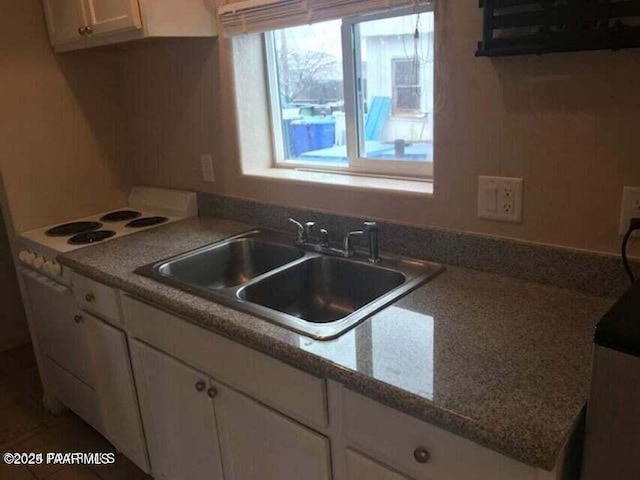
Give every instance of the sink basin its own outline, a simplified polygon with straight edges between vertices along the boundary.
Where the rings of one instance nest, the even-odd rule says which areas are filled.
[[[226,242],[179,257],[160,265],[157,270],[160,275],[191,286],[207,289],[224,289],[244,284],[256,277],[302,257],[305,253],[298,248],[261,241],[253,238],[243,238]]]
[[[395,256],[383,255],[380,263],[371,264],[361,255],[348,259],[309,252],[295,247],[293,236],[266,230],[253,230],[210,245],[138,268],[135,272],[187,292],[258,316],[289,329],[319,340],[327,340],[337,337],[442,272],[444,268],[438,264]]]
[[[277,273],[242,289],[239,293],[241,299],[311,322],[318,323],[334,322],[345,317],[404,283],[406,277],[399,272],[331,257],[322,256],[309,259]]]

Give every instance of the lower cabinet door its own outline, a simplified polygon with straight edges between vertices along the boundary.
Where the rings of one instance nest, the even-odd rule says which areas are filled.
[[[125,333],[88,314],[83,314],[89,348],[92,360],[93,370],[97,372],[95,386],[101,419],[99,430],[121,451],[144,471],[149,473],[149,465],[140,416]]]
[[[347,462],[347,480],[410,480],[409,477],[404,476],[361,454],[348,448],[346,456]]]
[[[130,344],[136,382],[151,464],[152,474],[156,480],[222,480],[223,478],[215,414],[208,389],[209,380],[206,376],[174,359],[136,340],[132,340]]]
[[[212,386],[224,468],[225,480],[329,480],[331,476],[329,439],[233,390],[214,383]]]

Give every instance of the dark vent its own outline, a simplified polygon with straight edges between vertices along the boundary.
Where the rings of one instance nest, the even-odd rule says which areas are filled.
[[[480,56],[498,56],[606,49],[618,50],[624,48],[640,47],[640,0],[480,0],[480,8],[484,8],[484,33],[476,54]]]

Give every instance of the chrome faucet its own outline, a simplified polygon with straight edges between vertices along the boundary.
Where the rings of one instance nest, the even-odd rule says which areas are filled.
[[[318,230],[315,222],[307,222],[303,224],[292,218],[288,220],[295,225],[297,229],[297,234],[296,245],[307,250],[325,254],[349,258],[355,256],[355,249],[353,245],[354,239],[359,238],[366,237],[368,241],[368,261],[372,263],[376,263],[380,262],[379,251],[379,228],[377,223],[368,221],[364,222],[363,229],[349,232],[345,236],[343,240],[343,249],[332,248],[330,244],[328,231],[323,228]]]

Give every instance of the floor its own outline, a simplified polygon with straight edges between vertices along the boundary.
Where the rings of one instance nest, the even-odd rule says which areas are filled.
[[[31,348],[27,346],[0,353],[0,453],[9,452],[114,452],[114,448],[99,434],[74,414],[68,411],[58,416],[52,415],[43,408],[41,400],[41,388],[34,356]],[[150,476],[146,475],[124,456],[118,453],[114,464],[106,466],[41,465],[27,466],[8,466],[0,458],[0,480],[151,480]]]

